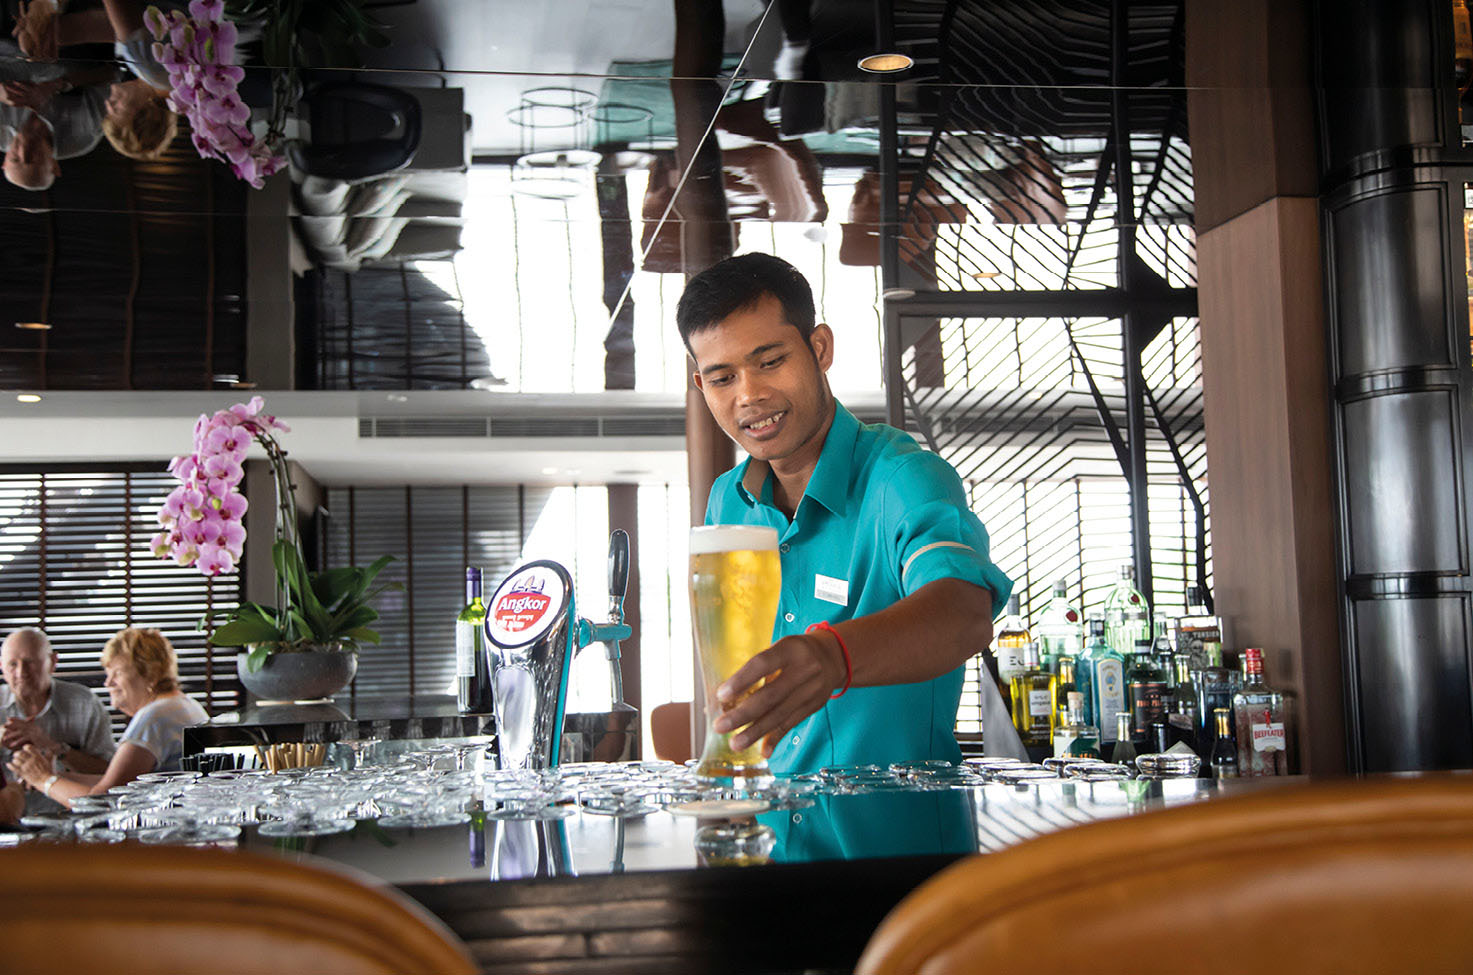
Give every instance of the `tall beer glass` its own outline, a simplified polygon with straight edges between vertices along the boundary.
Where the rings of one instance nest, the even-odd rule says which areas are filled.
[[[696,774],[736,789],[767,784],[772,777],[758,743],[736,752],[728,741],[735,731],[719,735],[712,726],[724,707],[716,701],[716,688],[755,655],[771,645],[781,581],[777,531],[763,526],[709,526],[692,528],[690,540],[692,615],[706,698],[707,725],[705,747]]]

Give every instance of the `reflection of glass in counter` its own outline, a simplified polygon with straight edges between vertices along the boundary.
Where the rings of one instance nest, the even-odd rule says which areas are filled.
[[[735,822],[725,822],[703,826],[695,833],[695,847],[699,865],[707,867],[764,865],[772,861],[772,853],[776,841],[774,832],[770,827],[748,820]]]
[[[772,780],[759,741],[738,752],[728,746],[732,733],[718,734],[711,725],[722,709],[715,696],[717,687],[751,658],[771,645],[781,583],[777,531],[761,526],[710,526],[693,528],[690,537],[690,590],[696,642],[704,680],[707,708],[706,744],[696,774],[727,782],[738,788]]]

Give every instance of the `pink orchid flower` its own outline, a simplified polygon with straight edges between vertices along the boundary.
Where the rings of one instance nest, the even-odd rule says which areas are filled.
[[[227,495],[221,499],[221,506],[219,510],[222,516],[229,521],[240,521],[248,508],[248,502],[245,496],[237,492]]]
[[[186,540],[182,541],[172,547],[172,554],[176,564],[186,567],[192,565],[198,557],[199,553],[198,549]]]
[[[168,32],[169,26],[168,19],[158,7],[150,5],[145,11],[143,17],[144,25],[155,39],[160,39]]]
[[[227,456],[238,463],[245,458],[252,440],[250,433],[243,426],[217,426],[208,433],[205,443],[205,449],[213,454]]]
[[[204,117],[220,125],[233,124],[242,125],[250,118],[250,108],[243,103],[237,93],[233,91],[222,95],[211,95],[202,101],[202,109]]]
[[[187,455],[174,457],[168,465],[168,472],[180,481],[189,481],[194,477],[198,468],[198,459],[196,455]]]
[[[238,560],[243,550],[243,546],[246,536],[245,527],[238,521],[221,521],[221,531],[219,539],[219,543],[233,553]]]
[[[259,415],[264,406],[264,399],[259,394],[251,398],[248,402],[231,406],[228,411],[242,421],[254,419]]]
[[[219,546],[210,544],[200,547],[196,566],[203,575],[210,576],[215,576],[228,573],[234,569],[234,561],[229,552]]]
[[[188,6],[189,16],[197,20],[212,22],[218,22],[222,20],[224,13],[224,0],[191,0]]]
[[[236,93],[239,83],[244,79],[244,69],[234,65],[216,64],[205,69],[201,77],[201,83],[206,90],[217,96],[222,96]]]
[[[170,532],[164,531],[156,534],[151,538],[149,545],[150,550],[155,557],[162,559],[168,556],[170,545]]]

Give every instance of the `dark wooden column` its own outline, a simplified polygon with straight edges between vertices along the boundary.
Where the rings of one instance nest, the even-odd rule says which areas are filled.
[[[681,223],[682,259],[687,278],[732,255],[734,248],[734,236],[725,201],[720,149],[714,136],[704,137],[720,105],[722,90],[716,79],[720,69],[724,21],[720,0],[674,0],[676,32],[673,62],[675,78],[670,82],[676,116],[677,158],[685,178],[673,210]],[[700,392],[688,383],[686,398],[686,434],[691,524],[702,524],[712,482],[734,464],[734,447],[713,419]],[[705,720],[699,661],[695,662],[692,695],[692,743],[697,755],[704,743]]]
[[[1303,0],[1187,0],[1187,77],[1196,198],[1198,280],[1216,596],[1234,649],[1263,646],[1269,681],[1297,696],[1300,768],[1319,774],[1346,768],[1345,723],[1338,617],[1329,372],[1327,361],[1313,105],[1309,4]]]

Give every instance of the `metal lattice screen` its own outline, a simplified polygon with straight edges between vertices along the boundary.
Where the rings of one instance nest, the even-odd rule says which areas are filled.
[[[898,46],[932,56],[920,65],[937,88],[935,103],[921,101],[925,133],[899,126],[896,159],[898,260],[886,282],[917,293],[898,314],[903,402],[924,438],[959,470],[991,535],[992,557],[1015,580],[1025,617],[1042,611],[1054,580],[1067,579],[1072,601],[1088,610],[1100,607],[1119,565],[1148,550],[1156,605],[1167,612],[1183,608],[1185,587],[1211,575],[1198,333],[1191,155],[1186,124],[1183,46],[1184,4],[1046,0],[899,0],[892,12]],[[980,731],[975,661],[957,730]],[[1129,403],[1140,405],[1131,443]],[[938,57],[929,46],[928,36],[940,37]],[[1132,491],[1131,470],[1145,471]]]

